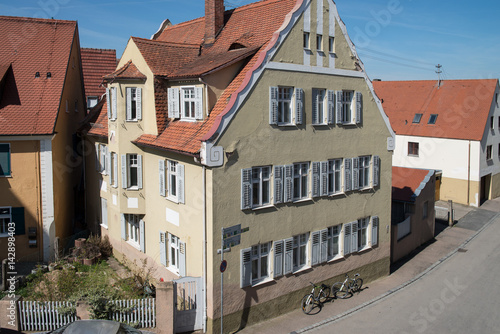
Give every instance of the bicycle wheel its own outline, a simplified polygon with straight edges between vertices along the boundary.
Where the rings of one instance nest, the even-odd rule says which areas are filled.
[[[302,310],[305,314],[309,314],[312,310],[314,306],[314,300],[312,294],[309,294],[304,296],[301,302],[301,306]]]
[[[343,299],[346,298],[349,293],[349,291],[346,283],[345,286],[342,282],[338,282],[333,284],[331,290],[334,297],[337,298]]]
[[[326,302],[330,295],[330,288],[326,286],[320,291],[319,297],[319,301],[322,303]]]
[[[353,292],[356,292],[361,290],[363,283],[363,279],[361,278],[357,278],[354,283],[353,286]]]

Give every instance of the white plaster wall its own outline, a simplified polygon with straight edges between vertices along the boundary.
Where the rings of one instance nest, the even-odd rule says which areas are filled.
[[[500,140],[500,106],[499,108],[500,101],[497,101],[499,93],[499,88],[497,86],[486,125],[485,133],[481,142],[480,163],[480,177],[484,176],[488,174],[494,175],[500,172],[500,146],[499,148]],[[490,144],[492,147],[492,159],[488,161],[486,159],[486,149]],[[491,117],[493,117],[493,129],[490,128]]]

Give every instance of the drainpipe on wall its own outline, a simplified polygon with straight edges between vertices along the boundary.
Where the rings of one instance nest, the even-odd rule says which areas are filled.
[[[207,237],[206,218],[206,168],[204,164],[202,167],[202,180],[203,186],[202,184],[203,200],[203,243],[202,247],[203,253],[202,263],[203,269],[202,267],[203,273],[203,294],[202,292],[203,313],[202,317],[203,317],[202,323],[203,333],[206,333],[207,313],[207,291],[206,293],[207,285],[207,268],[206,259],[207,249],[206,251],[207,244],[207,240],[206,235]]]
[[[470,205],[470,199],[469,201],[470,195],[470,164],[471,146],[471,142],[469,139],[468,154],[468,175],[467,192],[467,205]]]

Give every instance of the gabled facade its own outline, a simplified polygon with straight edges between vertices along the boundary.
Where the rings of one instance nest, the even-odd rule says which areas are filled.
[[[418,169],[399,167],[392,167],[392,229],[391,261],[395,262],[407,255],[426,242],[434,238],[435,226],[435,211],[434,207],[435,199],[435,170]]]
[[[46,261],[53,259],[56,237],[59,238],[59,250],[63,249],[73,233],[76,224],[83,221],[83,200],[82,167],[83,153],[76,133],[77,127],[85,115],[83,85],[81,70],[78,28],[76,21],[49,20],[0,16],[0,77],[0,253],[7,254],[10,227],[15,225],[15,252],[17,261]]]
[[[436,199],[449,200],[472,206],[478,206],[485,200],[500,196],[500,110],[498,98],[499,90],[498,79],[487,80],[446,80],[439,83],[435,81],[402,81],[388,82],[382,81],[374,82],[376,93],[383,102],[384,109],[388,115],[396,135],[396,146],[393,158],[393,166],[432,169],[437,171]]]
[[[200,298],[204,328],[210,333],[220,328],[220,266],[221,230],[237,225],[248,231],[233,239],[230,251],[223,253],[228,265],[224,275],[224,329],[229,331],[293,309],[308,288],[310,281],[331,283],[346,272],[357,270],[368,280],[389,274],[390,260],[390,225],[392,131],[333,2],[328,0],[267,0],[224,12],[222,0],[206,0],[206,17],[175,25],[163,25],[151,40],[131,37],[115,72],[105,77],[108,92],[99,117],[89,132],[89,140],[100,153],[88,161],[87,168],[99,171],[86,179],[99,193],[100,200],[88,201],[87,207],[95,212],[92,224],[101,213],[102,233],[109,236],[117,255],[138,263],[144,260],[156,269],[155,277],[173,281],[181,277],[202,277],[204,294]]]

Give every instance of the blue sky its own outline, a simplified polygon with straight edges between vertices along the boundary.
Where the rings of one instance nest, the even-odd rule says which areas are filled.
[[[500,78],[500,35],[498,31],[498,17],[500,13],[500,5],[497,1],[483,0],[476,2],[461,0],[381,0],[339,0],[335,3],[342,18],[370,77],[391,80],[437,79],[435,64],[442,64],[443,79]],[[204,0],[147,0],[143,1],[89,0],[17,0],[0,4],[0,14],[5,15],[78,20],[81,47],[106,48],[116,49],[118,57],[122,53],[130,36],[149,38],[156,32],[163,20],[168,18],[173,24],[204,16]],[[232,8],[253,2],[252,0],[225,0],[226,8]]]

